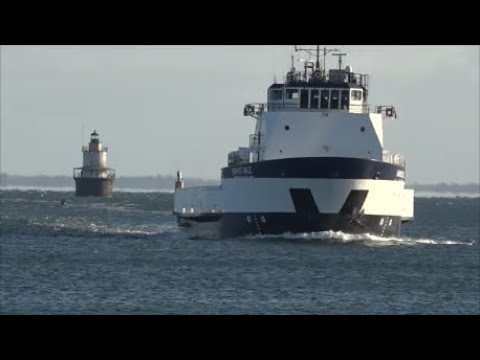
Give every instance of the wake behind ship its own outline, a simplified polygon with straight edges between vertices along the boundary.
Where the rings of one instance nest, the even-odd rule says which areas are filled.
[[[284,83],[275,83],[269,87],[267,104],[247,104],[244,109],[244,115],[256,119],[255,133],[251,135],[248,147],[242,147],[228,155],[228,167],[222,168],[221,186],[185,188],[181,174],[178,174],[174,199],[174,210],[180,226],[184,227],[194,236],[232,237],[253,234],[307,233],[332,230],[350,233],[368,233],[383,236],[399,235],[402,223],[412,221],[414,216],[414,191],[405,188],[406,168],[405,156],[384,150],[383,138],[383,120],[397,118],[395,106],[368,106],[369,75],[354,72],[351,66],[342,67],[342,57],[347,54],[334,53],[338,58],[338,69],[326,70],[326,55],[339,50],[323,48],[323,67],[320,46],[313,49],[295,47],[295,51],[303,51],[316,56],[316,61],[305,61],[302,71],[296,70],[294,58]]]

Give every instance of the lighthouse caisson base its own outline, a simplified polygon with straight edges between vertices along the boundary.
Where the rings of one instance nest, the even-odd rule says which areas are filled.
[[[112,196],[113,190],[113,180],[108,178],[75,178],[76,188],[76,196],[85,197],[92,196],[103,197],[107,197]]]

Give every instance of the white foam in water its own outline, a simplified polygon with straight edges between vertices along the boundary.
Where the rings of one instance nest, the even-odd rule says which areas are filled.
[[[313,240],[326,240],[344,243],[351,243],[360,242],[369,245],[415,245],[419,244],[440,245],[473,245],[473,242],[462,242],[443,239],[419,239],[404,237],[384,237],[368,234],[350,234],[341,232],[329,231],[323,232],[301,233],[297,234],[287,233],[280,235],[256,235],[247,237],[250,239],[270,239],[274,238],[292,240],[298,239]]]
[[[72,187],[50,186],[36,186],[16,185],[2,185],[1,187],[0,185],[0,190],[9,191],[35,191],[44,192],[48,191],[55,192],[74,192],[76,188]]]
[[[415,193],[415,197],[418,198],[476,198],[480,197],[480,193],[478,192],[445,192],[423,191],[416,191]]]
[[[93,224],[90,225],[94,233],[98,233],[103,235],[124,236],[157,237],[167,238],[171,240],[179,240],[188,239],[185,235],[178,231],[176,224],[166,224],[158,225],[156,224],[139,226],[130,228],[127,226],[112,227],[106,226],[102,226],[98,227]]]
[[[187,240],[188,236],[179,230],[177,225],[175,222],[171,222],[162,224],[146,224],[134,226],[125,225],[115,226],[111,226],[103,224],[96,224],[91,222],[58,220],[53,222],[46,222],[30,221],[28,225],[40,226],[43,228],[53,230],[54,232],[73,233],[81,232],[92,233],[101,236],[117,236],[138,237],[159,238],[163,238],[171,240]]]

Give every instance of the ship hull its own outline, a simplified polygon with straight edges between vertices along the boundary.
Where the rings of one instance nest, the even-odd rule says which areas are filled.
[[[413,220],[413,191],[405,189],[405,182],[401,176],[404,169],[393,164],[372,160],[348,158],[301,158],[259,162],[241,166],[224,168],[222,172],[222,183],[220,187],[208,189],[202,187],[176,190],[174,210],[179,219],[179,223],[194,237],[232,237],[261,234],[307,233],[329,231],[338,231],[355,234],[367,233],[387,237],[400,235],[401,223]],[[205,215],[212,212],[221,215],[206,221]]]
[[[395,236],[400,233],[401,221],[400,217],[374,216],[364,216],[360,219],[354,219],[350,216],[342,214],[321,214],[308,216],[304,216],[299,214],[264,214],[227,214],[222,220],[220,224],[220,235],[226,237],[231,237],[248,234],[268,234],[275,235],[289,233],[307,233],[329,231],[340,231],[346,233],[355,234],[368,233],[381,236]]]
[[[353,234],[370,234],[385,237],[399,236],[401,230],[402,218],[394,216],[380,216],[366,215],[355,219],[346,214],[322,214],[307,216],[296,214],[262,213],[237,214],[223,214],[219,220],[210,222],[198,222],[191,218],[185,218],[179,217],[179,224],[192,238],[229,238],[254,235],[274,235],[308,233],[331,231]]]
[[[76,196],[83,197],[91,196],[100,197],[107,197],[112,196],[113,190],[113,179],[109,178],[75,178],[76,188]]]

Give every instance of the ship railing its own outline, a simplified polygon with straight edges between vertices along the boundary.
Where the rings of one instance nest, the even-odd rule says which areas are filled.
[[[241,148],[241,150],[234,151],[228,154],[228,166],[236,166],[245,164],[254,163],[260,161],[263,157],[264,151],[264,147],[259,146],[252,148]]]
[[[271,112],[278,111],[289,110],[311,112],[311,111],[322,112],[332,110],[347,112],[352,113],[357,113],[366,114],[370,113],[371,106],[367,104],[351,104],[347,107],[343,109],[336,109],[316,107],[301,108],[298,104],[280,104],[270,103],[265,106],[266,110]]]
[[[355,84],[359,85],[367,89],[368,92],[369,82],[369,75],[367,74],[353,73],[349,73],[349,82]]]
[[[249,162],[248,159],[242,158],[239,153],[238,151],[235,151],[228,154],[228,165],[231,166],[239,165],[244,164]]]
[[[349,107],[349,112],[354,113],[369,114],[371,109],[371,106],[367,104],[359,104],[361,105],[355,104],[350,104]]]
[[[395,107],[392,105],[382,105],[380,106],[376,106],[375,109],[375,113],[380,114],[385,117],[388,117],[397,119],[397,113]]]
[[[383,162],[389,163],[392,164],[399,166],[404,169],[406,169],[406,158],[405,156],[401,154],[388,152],[384,152],[383,155]]]
[[[88,152],[90,151],[89,146],[82,146],[82,152]],[[100,151],[104,152],[108,152],[108,147],[102,147]]]
[[[249,104],[245,105],[244,110],[244,116],[258,116],[263,114],[266,110],[266,104],[262,103],[251,103],[253,104]]]
[[[98,178],[115,179],[115,170],[110,168],[87,167],[83,167],[81,168],[74,168],[73,171],[73,175],[74,179],[81,178]]]
[[[244,116],[257,116],[261,115],[265,112],[285,111],[286,110],[312,112],[310,111],[321,112],[332,110],[361,114],[369,114],[372,108],[370,104],[350,104],[342,109],[337,109],[317,107],[307,107],[303,108],[298,104],[272,103],[264,104],[249,104],[245,105],[244,112]],[[394,106],[375,106],[375,113],[380,113],[387,117],[389,116],[396,117],[396,112]]]
[[[180,189],[177,189],[175,193],[174,206],[174,213],[193,216],[197,216],[201,214],[221,214],[223,210],[221,206],[222,200],[221,196],[222,194],[222,190],[221,186],[201,186],[197,187],[192,187]]]

